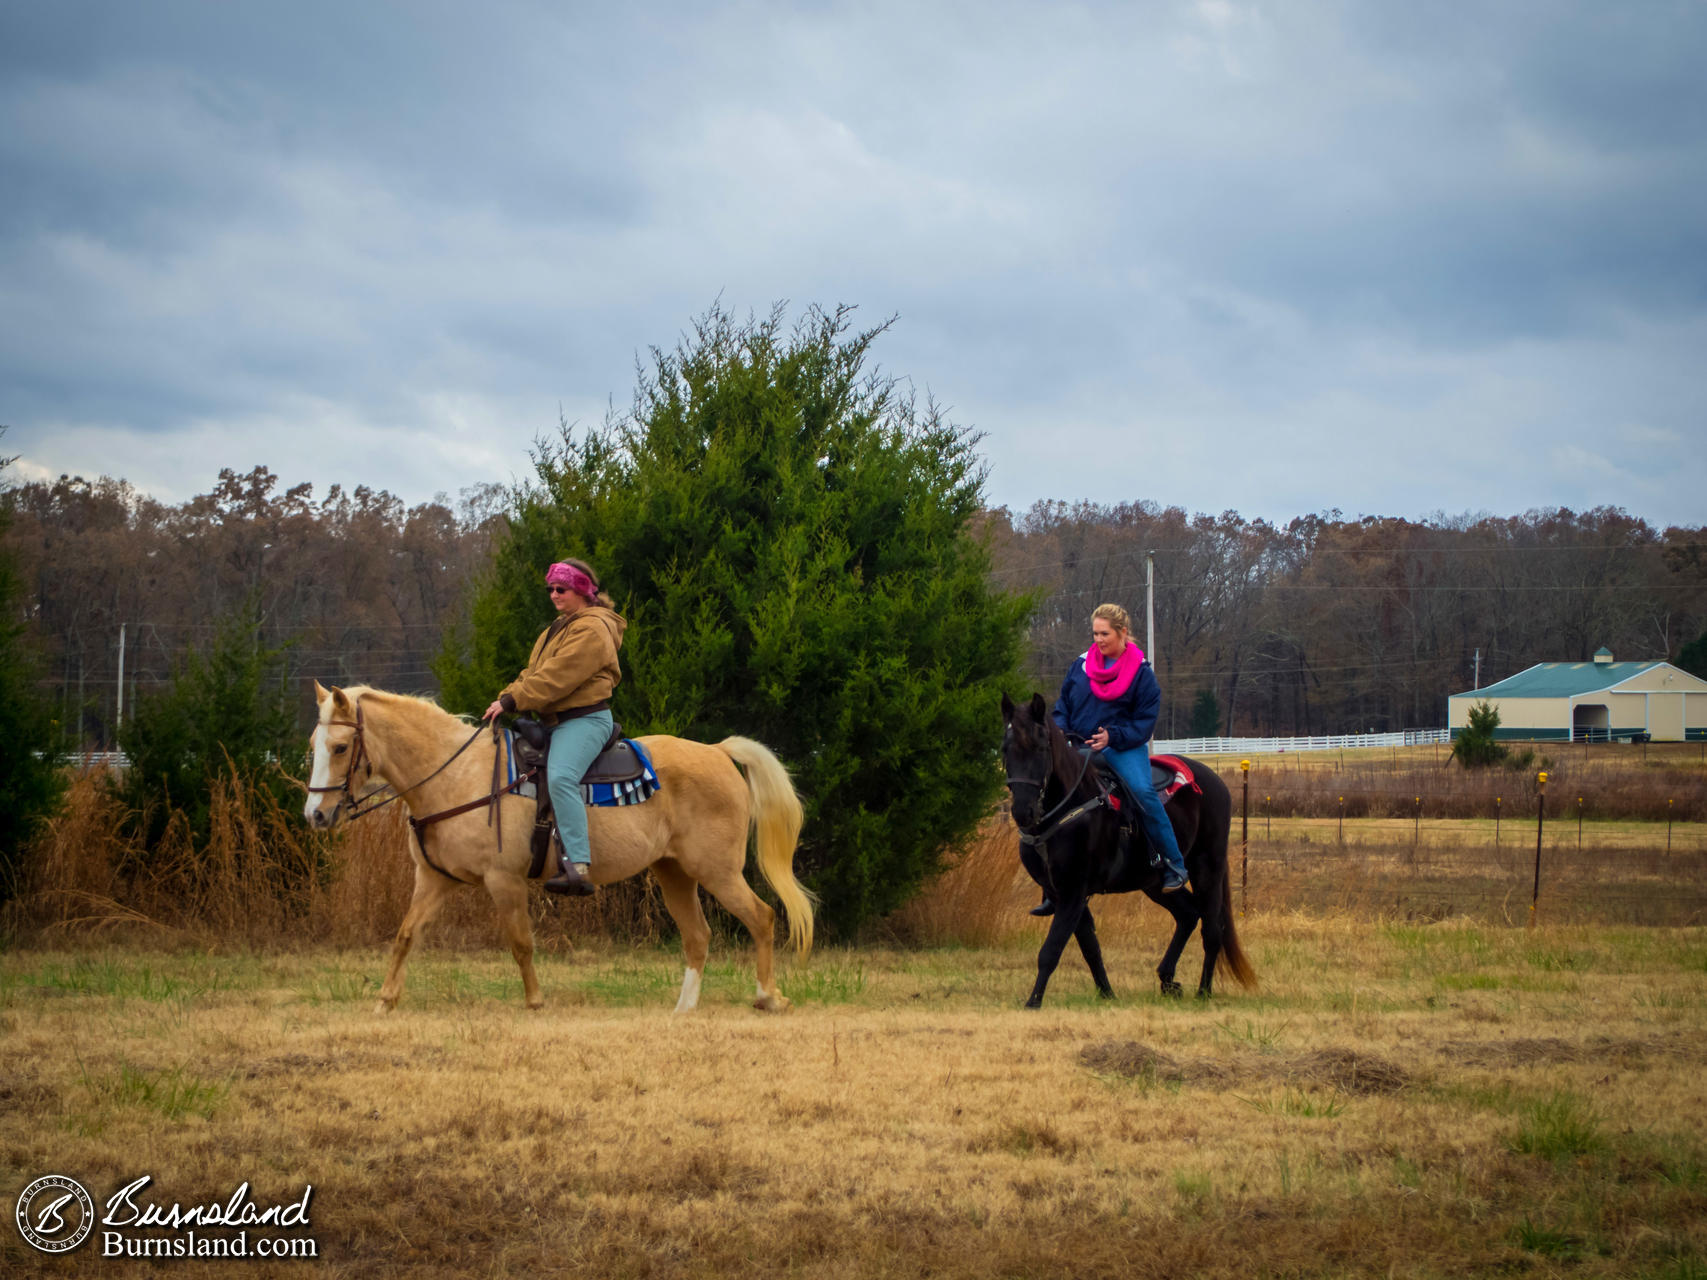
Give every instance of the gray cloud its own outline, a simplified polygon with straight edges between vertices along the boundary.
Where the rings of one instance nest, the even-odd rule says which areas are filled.
[[[1656,520],[1700,522],[1706,388],[1694,371],[1707,331],[1707,93],[1695,72],[1707,47],[1707,7],[1500,4],[1450,22],[1412,5],[1203,1],[1192,5],[681,6],[582,13],[545,5],[12,5],[0,11],[0,272],[0,414],[28,469],[118,473],[167,498],[206,489],[219,466],[271,465],[289,480],[381,484],[411,498],[524,472],[533,436],[628,403],[636,351],[670,343],[713,298],[763,311],[774,300],[860,303],[865,320],[900,314],[877,355],[987,433],[992,501],[1140,499],[1282,517],[1325,508],[1392,513],[1617,503]]]

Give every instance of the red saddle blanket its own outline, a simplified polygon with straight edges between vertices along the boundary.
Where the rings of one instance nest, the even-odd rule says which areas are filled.
[[[1151,756],[1152,776],[1164,801],[1186,786],[1201,795],[1201,789],[1189,764],[1180,757],[1162,754]],[[1168,776],[1165,782],[1158,776],[1164,770]]]

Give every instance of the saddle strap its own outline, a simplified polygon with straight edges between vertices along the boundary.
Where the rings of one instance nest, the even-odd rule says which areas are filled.
[[[419,818],[411,814],[409,818],[409,825],[414,832],[421,849],[423,857],[434,870],[452,879],[460,879],[451,875],[433,861],[427,850],[424,836],[426,828],[448,818],[485,806],[492,810],[496,809],[498,801],[503,795],[517,791],[523,784],[536,779],[537,771],[530,771],[508,784],[495,790],[491,795],[477,798],[466,803]]]

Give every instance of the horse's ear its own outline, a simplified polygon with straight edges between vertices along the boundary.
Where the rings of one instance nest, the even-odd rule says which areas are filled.
[[[1002,713],[1005,722],[1011,723],[1015,708],[1014,704],[1004,690],[1001,700]]]
[[[1040,724],[1044,723],[1048,714],[1048,708],[1042,693],[1034,692],[1030,704],[1030,708],[1033,719]]]
[[[330,695],[328,690],[323,687],[317,679],[312,679],[315,700],[318,705],[322,705]]]
[[[347,714],[350,710],[351,704],[343,689],[335,686],[331,690],[334,708]]]

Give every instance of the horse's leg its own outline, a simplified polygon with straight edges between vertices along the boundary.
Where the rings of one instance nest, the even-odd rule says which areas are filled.
[[[1184,889],[1167,895],[1148,889],[1145,893],[1170,913],[1175,921],[1175,930],[1157,970],[1162,995],[1177,997],[1183,995],[1183,989],[1175,979],[1178,961],[1189,938],[1198,921],[1198,909],[1192,893]]]
[[[416,931],[425,926],[439,911],[454,883],[417,861],[414,889],[410,904],[392,945],[387,974],[379,994],[379,1011],[388,1011],[395,1007],[403,987],[403,971]]]
[[[485,875],[484,882],[495,908],[501,932],[507,941],[521,973],[526,1008],[539,1009],[544,1005],[533,962],[533,943],[528,909],[526,881],[514,873],[494,868]]]
[[[1112,1000],[1114,993],[1105,969],[1092,913],[1087,902],[1074,934],[1101,997]]]
[[[775,986],[773,972],[775,911],[753,892],[738,869],[708,877],[702,882],[708,891],[746,926],[754,939],[757,985],[754,1007],[766,1011],[783,1011],[791,1005]]]
[[[675,1013],[691,1012],[697,1006],[711,932],[699,898],[697,882],[673,859],[663,859],[653,864],[651,870],[661,889],[665,904],[681,935],[686,966],[680,995]]]
[[[1204,958],[1197,995],[1199,999],[1211,998],[1214,972],[1223,944],[1225,923],[1220,908],[1223,890],[1221,880],[1227,873],[1223,862],[1218,868],[1214,859],[1208,859],[1201,879],[1193,878],[1192,885],[1201,903],[1201,936]]]
[[[1041,1007],[1044,993],[1067,942],[1075,933],[1082,917],[1089,910],[1086,897],[1081,890],[1068,899],[1056,902],[1056,911],[1038,955],[1036,980],[1033,990],[1025,1004],[1025,1008],[1034,1009]]]

